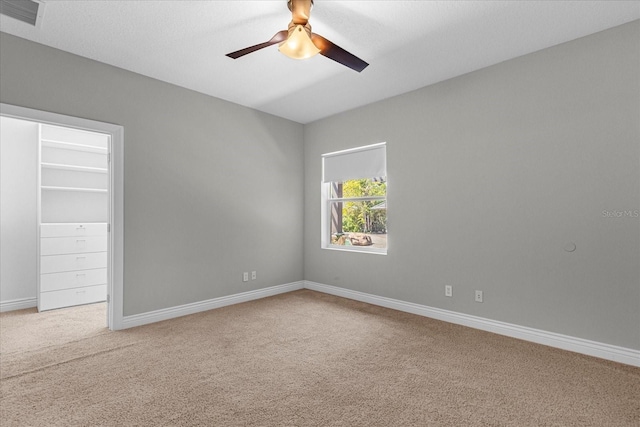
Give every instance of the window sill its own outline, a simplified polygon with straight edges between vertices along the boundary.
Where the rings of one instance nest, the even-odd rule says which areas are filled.
[[[387,255],[387,249],[373,248],[368,247],[364,246],[348,246],[330,245],[322,246],[322,249],[337,251],[363,253],[379,255]]]

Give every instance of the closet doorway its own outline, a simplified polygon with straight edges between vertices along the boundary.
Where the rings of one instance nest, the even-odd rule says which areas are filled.
[[[29,150],[36,154],[31,170],[36,180],[29,179],[20,190],[27,194],[21,208],[17,210],[16,197],[18,180],[9,181],[8,160],[4,155],[3,206],[3,227],[2,246],[13,249],[2,254],[3,271],[1,287],[4,295],[9,295],[9,300],[0,301],[3,311],[35,305],[41,311],[106,301],[107,305],[106,325],[113,330],[121,329],[123,314],[123,220],[123,130],[121,126],[4,104],[0,104],[0,115],[4,124],[3,137],[28,137]],[[35,215],[24,211],[21,219],[19,210],[29,209],[35,199]],[[35,261],[35,272],[26,269],[32,256]],[[24,259],[19,266],[12,266],[13,258]],[[25,231],[24,238],[20,239],[18,224]],[[4,128],[17,129],[13,134]],[[34,217],[33,229],[28,226]],[[23,297],[12,299],[11,294]],[[33,199],[27,196],[33,190]]]

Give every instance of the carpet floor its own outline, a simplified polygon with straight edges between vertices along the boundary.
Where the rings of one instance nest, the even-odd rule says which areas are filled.
[[[0,424],[4,426],[454,426],[640,426],[640,369],[384,308],[306,290],[302,290],[117,332],[105,330],[105,305],[99,304],[41,313],[26,309],[0,314]]]

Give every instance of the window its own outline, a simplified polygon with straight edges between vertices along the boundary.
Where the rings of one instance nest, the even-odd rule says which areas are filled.
[[[322,210],[322,248],[387,254],[387,198],[386,143],[381,143],[323,155]]]

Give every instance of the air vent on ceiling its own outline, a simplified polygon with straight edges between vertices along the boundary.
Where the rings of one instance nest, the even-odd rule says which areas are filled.
[[[42,18],[44,10],[44,4],[42,1],[24,0],[0,0],[0,14],[2,14],[34,26],[38,27]]]

